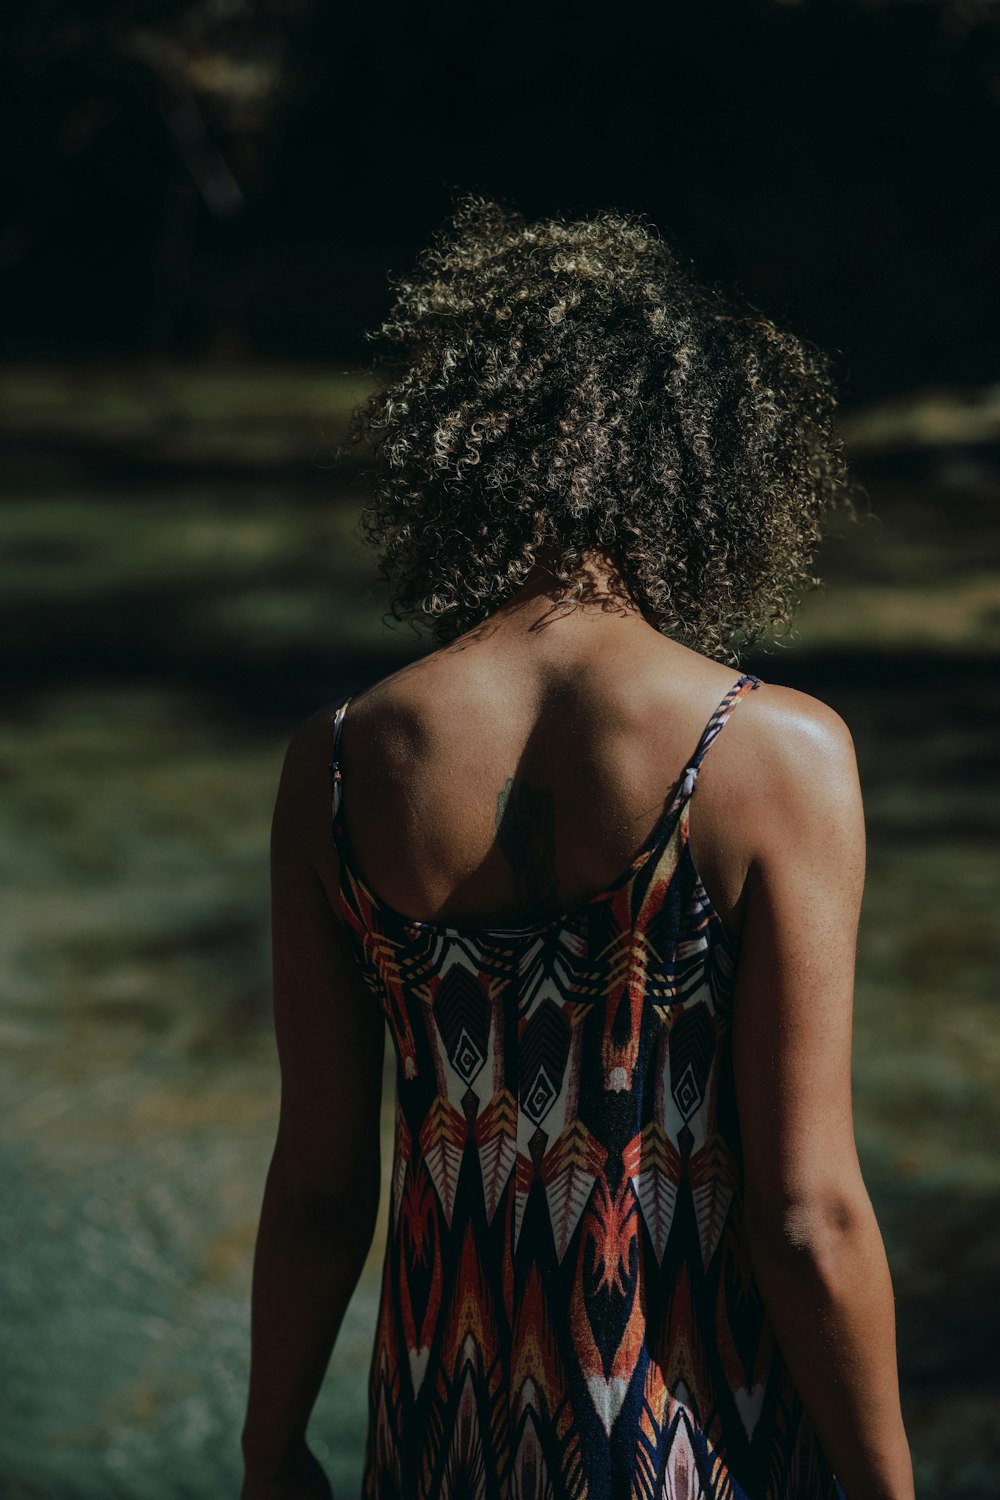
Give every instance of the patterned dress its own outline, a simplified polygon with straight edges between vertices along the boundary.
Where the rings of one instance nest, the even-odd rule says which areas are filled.
[[[737,953],[700,880],[687,842],[689,808],[702,758],[738,702],[761,681],[746,673],[731,687],[710,718],[666,811],[629,868],[612,885],[560,919],[514,927],[464,928],[411,920],[387,906],[364,882],[352,860],[341,819],[340,741],[346,702],[336,711],[331,772],[343,911],[364,983],[388,1020],[397,1062],[391,1201],[377,1325],[368,1380],[369,1418],[363,1485],[364,1500],[844,1500],[774,1340],[749,1263],[741,1210],[741,1151],[728,1041]]]

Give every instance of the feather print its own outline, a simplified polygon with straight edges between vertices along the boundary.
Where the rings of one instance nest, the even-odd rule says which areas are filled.
[[[692,863],[687,820],[702,758],[739,701],[761,681],[748,673],[735,683],[713,713],[657,829],[627,871],[605,891],[558,922],[467,931],[408,920],[381,902],[356,871],[340,818],[339,740],[346,702],[334,718],[333,832],[340,854],[342,910],[365,985],[385,1014],[397,1056],[396,1129],[381,1295],[368,1381],[369,1420],[364,1459],[363,1500],[845,1500],[781,1359],[750,1266],[742,1218],[742,1169],[728,1049],[737,952]]]

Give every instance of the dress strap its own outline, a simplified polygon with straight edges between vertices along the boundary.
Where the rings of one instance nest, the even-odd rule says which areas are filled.
[[[752,674],[744,674],[727,692],[714,711],[703,732],[690,765],[694,770],[699,767],[707,751],[741,698],[761,685],[761,679]]]
[[[712,714],[702,733],[694,753],[685,770],[670,809],[671,813],[694,792],[701,763],[706,753],[737,704],[746,694],[762,685],[762,680],[753,674],[743,674],[726,693]]]
[[[340,829],[339,819],[341,803],[342,772],[340,762],[343,719],[351,699],[349,696],[337,709],[333,722],[333,742],[332,755],[328,768],[331,780],[331,798],[332,806],[331,829],[333,838],[337,839]]]

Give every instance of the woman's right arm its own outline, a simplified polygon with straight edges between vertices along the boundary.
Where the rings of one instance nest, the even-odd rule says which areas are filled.
[[[866,860],[864,815],[853,740],[845,723],[831,708],[805,694],[769,685],[771,712],[758,717],[757,776],[768,785],[755,798],[732,1037],[735,1078],[744,1154],[745,1221],[752,1264],[763,1300],[789,1371],[848,1500],[913,1500],[912,1463],[900,1410],[892,1285],[882,1239],[860,1170],[852,1125],[851,1040],[856,945]]]
[[[325,709],[301,725],[289,743],[276,798],[270,843],[273,1008],[281,1087],[277,1135],[266,1179],[254,1256],[251,1295],[250,1376],[241,1442],[244,1461],[243,1500],[326,1500],[332,1489],[306,1441],[307,1426],[347,1309],[372,1244],[380,1198],[380,1123],[385,1027],[383,1013],[361,980],[337,899],[339,872],[329,825],[330,715]]]

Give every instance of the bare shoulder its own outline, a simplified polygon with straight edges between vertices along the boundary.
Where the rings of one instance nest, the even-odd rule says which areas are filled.
[[[329,769],[333,748],[333,725],[339,703],[329,703],[313,712],[294,727],[286,741],[272,817],[270,843],[272,867],[275,873],[311,866],[330,890],[335,890],[337,873],[336,852],[331,835],[332,821],[331,783]]]
[[[311,865],[332,895],[339,885],[337,850],[332,835],[332,787],[330,767],[334,749],[335,719],[344,697],[323,704],[293,727],[286,742],[271,828],[272,861]],[[392,787],[395,766],[411,748],[417,716],[413,710],[412,691],[394,680],[405,675],[401,673],[375,683],[350,697],[348,716],[351,728],[342,745],[353,788],[373,783],[384,796]]]
[[[742,729],[744,784],[756,838],[780,844],[790,836],[830,837],[835,831],[839,842],[863,839],[863,808],[856,749],[851,729],[840,713],[821,699],[794,688],[765,682],[749,696],[753,711],[746,714]]]
[[[819,698],[797,689],[764,681],[748,700],[754,704],[753,712],[745,715],[744,734],[750,754],[764,756],[768,764],[779,774],[797,781],[808,781],[810,776],[819,775],[825,780],[838,771],[855,776],[857,766],[854,739],[849,725],[837,710]]]
[[[804,750],[812,746],[819,753],[844,752],[845,748],[853,751],[853,739],[849,725],[833,707],[817,697],[797,689],[764,680],[748,699],[756,705],[755,721],[761,734],[781,741],[792,736],[796,749]]]
[[[342,744],[355,777],[367,775],[374,760],[385,769],[395,757],[412,750],[424,718],[419,684],[412,682],[412,669],[406,667],[374,682],[350,696],[347,718],[350,728]],[[333,752],[335,718],[344,696],[321,706],[295,726],[287,742],[282,779],[295,806],[301,806],[301,797],[314,803],[320,789],[329,802],[329,767]],[[362,753],[351,756],[351,750],[359,745]]]
[[[289,806],[298,806],[302,797],[309,797],[320,783],[327,787],[329,766],[333,749],[333,725],[339,703],[330,703],[315,711],[296,725],[291,732],[285,747],[281,781],[281,789]]]

